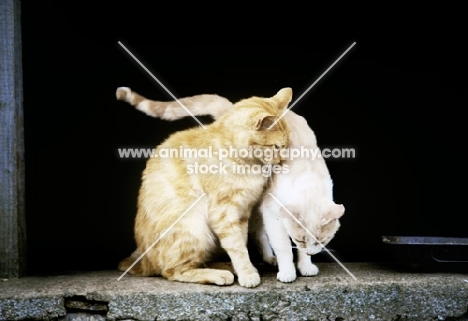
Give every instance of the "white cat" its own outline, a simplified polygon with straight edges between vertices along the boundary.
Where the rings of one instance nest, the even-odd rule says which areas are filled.
[[[298,250],[297,255],[297,269],[302,276],[312,276],[318,274],[318,267],[311,262],[311,256],[320,252],[332,239],[340,226],[339,219],[344,213],[344,206],[333,201],[333,183],[323,157],[310,157],[283,160],[283,165],[288,165],[289,170],[288,174],[280,174],[272,175],[270,183],[257,207],[261,213],[252,213],[249,223],[249,235],[253,236],[264,261],[273,265],[278,265],[277,279],[282,282],[293,282],[296,278],[296,268],[294,264],[291,240],[295,243]],[[163,102],[149,100],[126,87],[119,87],[116,93],[117,99],[125,101],[150,116],[173,121],[190,115],[177,101]],[[198,95],[178,100],[194,115],[209,115],[216,119],[233,106],[231,102],[225,98],[217,95]],[[283,115],[290,128],[291,133],[289,150],[302,148],[312,150],[321,155],[317,143],[315,135],[303,117],[290,111]],[[272,197],[270,193],[278,199],[281,205]],[[289,213],[293,215],[303,226],[299,224]]]

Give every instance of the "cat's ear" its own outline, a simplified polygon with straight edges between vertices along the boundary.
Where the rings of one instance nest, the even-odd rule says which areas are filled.
[[[281,110],[279,111],[286,109],[288,105],[292,99],[292,89],[288,87],[285,88],[281,89],[280,89],[275,96],[272,97],[272,99],[276,100],[278,103],[278,110]]]
[[[283,112],[287,107],[292,98],[292,89],[288,87],[278,90],[277,94],[270,98],[269,97],[270,101],[274,101],[275,105],[279,112]],[[269,130],[274,123],[278,121],[278,116],[274,116],[270,114],[263,114],[258,116],[254,123],[254,130]]]
[[[276,116],[267,115],[257,118],[257,119],[254,125],[255,130],[266,130],[275,122],[278,117]]]
[[[342,216],[343,216],[345,209],[343,205],[341,204],[333,204],[324,217],[323,215],[321,222],[323,226],[333,220],[338,219]]]

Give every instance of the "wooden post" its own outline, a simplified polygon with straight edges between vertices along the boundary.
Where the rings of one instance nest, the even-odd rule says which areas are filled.
[[[24,163],[23,110],[22,66],[20,8],[20,0],[0,0],[0,278],[11,278],[23,276],[26,271],[26,245],[24,187]]]

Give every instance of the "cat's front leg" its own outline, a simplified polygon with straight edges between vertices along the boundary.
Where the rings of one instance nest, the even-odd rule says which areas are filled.
[[[233,221],[226,220],[226,217],[239,217],[238,213],[231,213],[233,212],[223,215],[224,219],[214,223],[212,225],[214,231],[218,237],[221,245],[230,257],[240,285],[246,287],[256,287],[261,283],[260,276],[257,270],[253,265],[250,260],[247,247],[247,225],[248,219]]]
[[[240,242],[241,237],[236,233],[232,233],[232,234],[220,237],[220,242],[222,247],[224,248],[231,259],[235,272],[238,277],[238,281],[241,286],[248,287],[255,287],[259,285],[261,281],[260,276],[257,270],[253,265],[250,260],[247,248],[245,244]]]
[[[263,261],[270,265],[275,266],[277,265],[277,260],[275,254],[274,254],[269,242],[268,237],[265,231],[262,231],[261,234],[257,235],[258,243],[257,243],[259,248],[261,252]]]
[[[313,276],[317,275],[319,271],[318,267],[314,264],[312,263],[311,258],[310,256],[305,253],[305,251],[299,249],[297,253],[298,257],[297,264],[297,268],[302,276]]]
[[[267,233],[270,244],[276,256],[278,268],[277,278],[279,281],[288,283],[292,282],[297,278],[296,269],[293,261],[294,261],[290,237],[285,228],[282,219],[275,215],[273,210],[263,214],[265,225],[265,229]]]

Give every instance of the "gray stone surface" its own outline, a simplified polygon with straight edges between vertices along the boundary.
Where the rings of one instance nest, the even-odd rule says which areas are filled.
[[[261,269],[262,283],[258,288],[248,289],[235,285],[223,287],[210,285],[190,284],[168,281],[159,277],[143,278],[126,275],[119,281],[120,271],[99,271],[47,277],[28,277],[0,282],[0,320],[198,320],[263,320],[339,320],[343,321],[358,320],[466,320],[468,308],[468,273],[425,273],[401,272],[388,265],[357,263],[346,263],[347,268],[356,276],[357,281],[350,277],[339,265],[332,263],[319,263],[320,273],[315,277],[302,277],[290,284],[279,283],[271,271]]]

